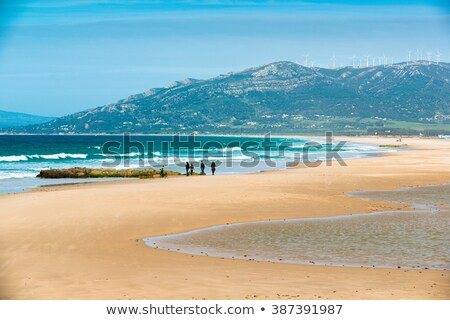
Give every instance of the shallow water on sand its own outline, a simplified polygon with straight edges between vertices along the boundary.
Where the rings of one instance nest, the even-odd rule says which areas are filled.
[[[408,188],[392,191],[357,192],[351,195],[367,199],[375,199],[407,203],[415,206],[416,210],[354,215],[326,218],[295,219],[282,221],[268,221],[219,226],[180,234],[144,239],[149,246],[192,254],[226,257],[232,257],[240,259],[307,264],[347,266],[420,268],[437,269],[450,269],[450,185],[443,185]]]

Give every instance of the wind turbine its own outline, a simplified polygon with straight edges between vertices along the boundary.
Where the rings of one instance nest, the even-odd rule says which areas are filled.
[[[352,67],[355,68],[355,60],[356,56],[354,54],[352,57]]]
[[[369,57],[371,56],[368,55],[363,56],[365,57],[366,61],[366,67],[369,67]]]
[[[386,66],[387,62],[387,58],[385,54],[383,52],[383,65]]]
[[[308,61],[309,53],[305,55],[302,56],[306,59],[305,60],[304,64],[307,68],[308,66]]]
[[[431,62],[432,56],[432,52],[426,52],[428,64],[432,63]]]
[[[333,53],[332,59],[333,65],[333,69],[337,68],[336,67],[336,58],[334,54]]]
[[[411,61],[411,51],[408,51],[408,52],[407,64],[408,66]]]
[[[423,54],[422,50],[416,49],[416,60],[421,61],[423,58]]]
[[[440,63],[440,59],[442,55],[439,51],[437,51],[436,56],[436,63],[439,64]]]
[[[372,66],[375,66],[376,64],[376,58],[374,57],[372,57]]]

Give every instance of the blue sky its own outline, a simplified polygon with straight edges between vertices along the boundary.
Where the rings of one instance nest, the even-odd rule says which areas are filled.
[[[0,110],[59,116],[106,104],[153,87],[162,87],[173,81],[189,77],[207,78],[257,65],[283,60],[305,63],[304,55],[309,54],[308,64],[325,67],[332,66],[332,55],[336,56],[336,65],[352,65],[352,56],[356,55],[356,64],[365,54],[375,58],[385,55],[397,61],[405,61],[409,50],[414,60],[420,51],[425,60],[428,51],[433,59],[438,51],[442,53],[441,61],[450,61],[450,7],[446,1],[401,0],[387,1],[294,1],[208,0],[204,1],[174,0],[165,1],[123,0],[24,0],[4,1],[0,2]]]

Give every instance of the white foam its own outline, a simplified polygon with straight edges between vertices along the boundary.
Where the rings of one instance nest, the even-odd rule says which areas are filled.
[[[33,155],[24,155],[0,156],[0,162],[11,162],[26,161],[32,159],[41,159],[54,160],[70,158],[79,159],[85,159],[89,156],[86,154],[74,154],[58,153],[60,154],[38,155],[39,154]]]
[[[132,157],[141,156],[142,154],[143,153],[135,152],[130,152],[132,153],[124,154],[98,154],[98,155],[106,157]]]
[[[218,149],[218,151],[225,152],[229,152],[239,151],[243,150],[239,147],[231,147],[233,148],[228,148]]]
[[[37,174],[36,173],[24,172],[1,172],[0,170],[0,180],[4,179],[21,178],[25,178],[36,177]]]
[[[0,156],[0,162],[12,162],[23,161],[27,161],[28,159],[27,157],[23,155],[18,156],[12,155],[14,156]]]
[[[75,154],[57,153],[59,154],[41,155],[37,155],[27,156],[30,158],[40,158],[50,160],[54,160],[70,158],[79,159],[85,159],[89,156],[86,154]]]

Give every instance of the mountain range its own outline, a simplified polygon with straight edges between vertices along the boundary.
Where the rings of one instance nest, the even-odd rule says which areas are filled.
[[[315,132],[329,130],[353,133],[432,131],[443,133],[450,131],[450,64],[423,61],[364,67],[346,67],[331,69],[303,66],[289,61],[281,61],[226,74],[208,80],[188,79],[175,82],[164,88],[155,88],[142,93],[130,96],[117,102],[58,118],[46,123],[20,128],[15,132],[55,134],[60,133],[178,133],[266,133]]]
[[[0,129],[8,128],[10,127],[25,126],[44,123],[56,119],[53,117],[38,116],[29,114],[13,112],[9,112],[0,110]]]

